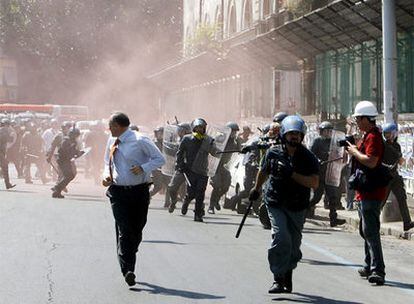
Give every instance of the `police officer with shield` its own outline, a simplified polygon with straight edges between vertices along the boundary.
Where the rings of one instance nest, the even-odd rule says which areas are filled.
[[[224,153],[221,158],[215,174],[211,179],[210,183],[213,188],[210,199],[210,205],[208,209],[208,214],[215,214],[215,209],[220,210],[221,208],[219,202],[221,198],[228,190],[231,184],[231,175],[229,171],[225,166],[231,159],[232,153]],[[238,124],[234,122],[229,122],[225,125],[232,130],[227,143],[225,147],[224,151],[238,151],[241,149],[241,145],[240,141],[236,135],[239,130]]]
[[[258,200],[264,183],[264,198],[271,224],[272,232],[272,243],[268,253],[268,259],[274,278],[274,282],[268,293],[283,293],[292,291],[292,272],[296,267],[302,256],[300,247],[306,210],[309,206],[310,188],[317,189],[319,182],[319,166],[317,158],[302,143],[306,130],[305,122],[297,115],[286,116],[281,125],[282,146],[273,146],[267,151],[262,161],[261,167],[257,176],[256,184],[248,198],[253,201]]]
[[[6,189],[10,189],[16,186],[15,184],[10,184],[8,165],[9,163],[7,159],[7,151],[8,143],[12,143],[12,138],[9,127],[11,122],[7,119],[3,119],[1,122],[0,127],[0,166],[3,177],[5,183]]]
[[[327,197],[329,209],[330,226],[333,227],[347,223],[342,219],[338,219],[337,216],[336,208],[340,203],[341,196],[339,187],[337,187],[325,184],[325,177],[327,170],[327,161],[329,157],[329,152],[331,144],[331,139],[333,127],[332,123],[324,120],[319,126],[319,132],[320,136],[316,138],[312,144],[310,149],[321,162],[320,171],[319,187],[315,190],[312,198],[310,202],[310,206],[308,214],[308,217],[313,217],[315,208],[321,199],[323,194]]]

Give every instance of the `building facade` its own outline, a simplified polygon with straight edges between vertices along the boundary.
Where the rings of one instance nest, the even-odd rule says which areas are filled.
[[[17,68],[16,63],[12,58],[8,57],[3,53],[0,47],[0,103],[16,102],[17,98],[17,90],[18,86],[17,77]]]
[[[183,55],[178,61],[159,72],[148,77],[162,89],[159,101],[161,111],[167,118],[182,113],[184,120],[200,115],[219,121],[256,117],[270,117],[277,111],[298,112],[304,115],[320,115],[323,119],[345,117],[350,114],[355,103],[363,98],[376,102],[380,111],[382,97],[381,0],[184,0]],[[398,103],[400,112],[414,110],[413,60],[414,0],[395,0],[398,37]]]

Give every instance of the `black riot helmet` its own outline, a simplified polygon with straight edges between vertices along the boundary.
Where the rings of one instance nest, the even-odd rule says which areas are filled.
[[[202,118],[195,118],[197,119],[193,120],[192,125],[192,130],[193,132],[196,127],[203,127],[205,129],[207,126],[207,122]]]
[[[81,133],[79,129],[77,128],[73,128],[69,130],[68,136],[73,139],[74,139],[80,136]]]
[[[328,129],[332,129],[331,130],[334,128],[332,123],[328,121],[324,121],[320,123],[318,129],[319,127],[320,132],[322,130]]]
[[[283,120],[283,119],[287,117],[289,115],[285,112],[279,112],[275,114],[273,118],[273,122],[281,123]]]
[[[226,125],[226,127],[229,127],[232,131],[236,131],[236,132],[240,130],[239,125],[235,122],[228,122]]]

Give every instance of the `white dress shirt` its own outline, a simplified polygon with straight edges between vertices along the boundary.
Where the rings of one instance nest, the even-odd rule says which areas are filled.
[[[115,185],[130,186],[146,183],[150,181],[151,172],[165,164],[165,159],[160,151],[152,141],[151,139],[137,132],[132,131],[128,129],[118,137],[120,142],[112,160],[112,170],[113,182]],[[109,161],[110,149],[116,139],[115,137],[110,137],[107,143],[105,154],[105,161],[104,178],[110,176],[109,165]],[[130,171],[133,166],[140,166],[144,172],[136,175]]]

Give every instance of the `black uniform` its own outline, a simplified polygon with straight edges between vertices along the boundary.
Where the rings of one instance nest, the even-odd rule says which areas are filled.
[[[31,166],[33,162],[36,165],[39,175],[43,183],[47,182],[46,178],[45,165],[43,153],[43,140],[35,128],[31,130],[25,132],[22,138],[21,145],[21,155],[23,155],[24,163],[24,175],[26,183],[32,183],[31,170]]]
[[[55,196],[58,194],[60,195],[61,191],[75,178],[77,172],[75,163],[71,160],[75,157],[77,157],[83,154],[83,151],[78,150],[77,143],[76,139],[72,138],[68,136],[64,136],[62,142],[57,153],[57,162],[61,175],[60,175],[56,185],[52,189]]]
[[[229,171],[225,166],[230,160],[232,155],[231,153],[224,153],[221,158],[215,174],[212,178],[210,182],[213,188],[210,199],[209,213],[210,212],[214,213],[214,208],[221,210],[219,202],[221,197],[227,192],[231,184],[231,175]],[[240,141],[237,137],[229,139],[224,150],[225,151],[235,150],[239,151],[241,147]]]
[[[214,155],[218,151],[214,143],[214,139],[209,136],[205,135],[203,139],[197,139],[194,135],[190,134],[183,137],[183,139],[180,144],[177,154],[176,166],[177,170],[187,175],[188,178],[191,185],[187,185],[187,193],[182,208],[182,214],[186,214],[189,203],[195,198],[195,220],[202,221],[202,217],[204,212],[204,202],[205,192],[208,181],[208,155],[210,154]]]
[[[407,204],[407,197],[406,192],[404,186],[403,178],[398,174],[398,167],[399,161],[402,156],[400,144],[396,141],[392,142],[386,141],[384,147],[384,152],[383,163],[390,167],[390,171],[392,178],[387,188],[387,198],[392,191],[397,200],[404,225],[405,229],[409,227],[411,223],[411,219],[409,211]]]
[[[319,187],[315,191],[310,203],[311,208],[318,204],[321,199],[324,191],[328,201],[329,210],[330,210],[329,214],[331,226],[335,226],[338,222],[337,217],[337,207],[340,203],[341,196],[340,194],[339,187],[331,186],[325,184],[325,177],[327,168],[327,164],[322,164],[320,170],[319,177]],[[331,142],[331,138],[317,137],[314,141],[310,149],[320,161],[327,161],[329,156],[329,151]],[[313,208],[310,212],[312,214],[313,212]]]
[[[5,127],[0,127],[0,164],[1,170],[5,184],[7,189],[12,188],[13,186],[10,182],[9,176],[8,165],[8,161],[6,156],[7,150],[7,144],[12,141],[10,134],[10,132],[7,126],[3,126]]]

